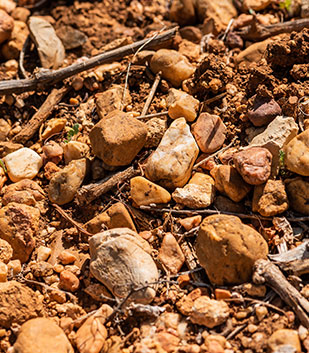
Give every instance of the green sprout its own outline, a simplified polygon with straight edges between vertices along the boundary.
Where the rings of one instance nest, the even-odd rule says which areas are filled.
[[[280,9],[284,9],[282,10],[286,9],[288,12],[290,9],[292,4],[292,0],[284,0],[280,2],[279,5]]]
[[[279,167],[281,176],[285,176],[285,154],[283,150],[280,150],[279,153]]]
[[[3,172],[7,173],[7,170],[5,165],[2,159],[0,159],[0,167],[5,171]]]
[[[63,142],[67,143],[71,141],[73,136],[78,134],[79,130],[79,124],[77,123],[75,124],[74,124],[72,128],[67,132],[67,137],[65,141]]]

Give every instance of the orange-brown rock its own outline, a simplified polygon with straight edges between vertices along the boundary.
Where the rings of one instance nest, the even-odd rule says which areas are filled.
[[[79,284],[79,279],[72,272],[67,270],[63,270],[60,274],[60,278],[59,287],[60,288],[67,291],[74,292],[78,289],[80,282]]]
[[[12,17],[7,14],[3,9],[0,9],[0,44],[9,39],[14,27],[14,21]]]
[[[292,209],[297,212],[301,213],[305,215],[309,215],[309,202],[308,204],[309,196],[309,181],[300,177],[299,177],[291,179],[287,179],[285,182],[289,203]]]
[[[185,259],[185,257],[177,241],[174,236],[170,233],[167,233],[164,237],[160,248],[158,258],[168,271],[172,274],[177,274],[178,272],[181,268],[184,263]]]

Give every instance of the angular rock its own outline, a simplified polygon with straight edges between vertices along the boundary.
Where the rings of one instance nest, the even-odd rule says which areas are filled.
[[[42,158],[34,151],[29,148],[21,148],[16,151],[9,154],[4,157],[3,160],[5,163],[8,173],[9,177],[13,182],[17,182],[23,179],[33,179],[38,173],[42,165]]]
[[[70,26],[61,26],[56,32],[57,35],[60,39],[66,50],[69,50],[81,47],[82,46],[87,42],[88,38],[84,33]]]
[[[45,130],[42,133],[41,138],[44,140],[60,132],[65,128],[67,121],[67,119],[65,118],[53,118],[55,119],[50,119],[46,124]]]
[[[252,147],[239,152],[233,155],[233,159],[235,166],[237,170],[245,181],[246,182],[251,185],[259,185],[265,183],[269,178],[271,173],[272,155],[266,148],[258,147]]]
[[[146,283],[152,283],[158,280],[158,270],[151,256],[144,249],[151,251],[148,243],[138,236],[138,234],[126,228],[116,228],[97,234],[90,238],[89,242],[91,259],[90,266],[90,270],[93,276],[107,287],[113,294],[119,298],[125,298],[133,289],[137,290],[130,295],[129,302],[132,301],[146,304],[152,301],[155,295],[155,286],[151,285],[145,288]]]
[[[298,333],[296,330],[288,329],[280,329],[276,331],[269,337],[267,344],[270,353],[281,352],[293,352],[298,353],[302,352],[301,345]]]
[[[243,224],[238,217],[226,215],[213,215],[205,218],[200,227],[197,239],[196,247],[196,251],[199,262],[206,272],[212,284],[221,285],[240,284],[251,280],[253,266],[255,261],[262,258],[266,258],[268,253],[268,246],[262,235],[249,226]]]
[[[18,59],[20,52],[27,37],[29,33],[29,31],[27,26],[24,22],[18,21],[14,21],[14,28],[8,41],[3,44],[1,50],[2,55],[4,56],[6,60],[14,59]]]
[[[176,202],[185,206],[189,208],[196,209],[205,208],[212,204],[215,194],[215,189],[214,185],[210,183],[202,185],[192,184],[194,183],[189,183],[182,188],[178,188],[173,192],[172,197]]]
[[[76,160],[71,161],[68,165],[58,172],[55,173],[51,179],[48,188],[48,192],[49,200],[54,203],[61,205],[68,203],[72,201],[78,189],[81,185],[83,181],[86,174],[86,159],[82,159]]]
[[[105,225],[108,229],[119,228],[128,228],[132,230],[132,231],[136,231],[133,221],[127,209],[121,202],[117,202],[102,213],[98,215],[89,221],[85,225],[86,229],[91,233],[95,234],[101,232],[104,228]]]
[[[230,314],[230,310],[228,304],[223,301],[213,300],[206,296],[201,296],[195,300],[192,309],[190,316],[191,322],[197,324],[205,326],[209,328],[212,328],[222,324],[227,320]]]
[[[252,203],[252,208],[253,212],[259,212],[262,216],[267,217],[275,216],[284,212],[288,209],[289,205],[288,202],[288,198],[285,189],[284,183],[280,180],[267,180],[266,184],[260,185],[255,187],[254,192]]]
[[[280,116],[282,112],[281,108],[277,102],[273,99],[270,99],[262,97],[256,97],[255,100],[254,104],[253,109],[248,112],[248,117],[252,124],[257,127],[269,124],[276,116]]]
[[[214,179],[210,176],[207,174],[202,173],[200,172],[196,172],[189,181],[188,184],[194,184],[202,186],[204,186],[208,184],[210,184],[214,185],[215,183]]]
[[[38,230],[40,213],[38,209],[27,205],[12,202],[0,209],[0,237],[8,242],[13,249],[13,258],[18,259],[23,263],[27,261],[35,246],[35,236]]]
[[[13,255],[13,250],[10,244],[6,241],[5,240],[0,238],[0,261],[6,264],[7,263],[12,259]]]
[[[226,128],[219,116],[206,113],[201,113],[196,122],[192,126],[192,133],[195,138],[198,145],[202,152],[207,153],[212,153],[217,150],[223,145],[225,138]]]
[[[189,231],[194,228],[199,226],[202,220],[202,217],[199,215],[196,216],[188,217],[181,219],[178,220],[178,223],[187,231]]]
[[[295,173],[299,174],[303,176],[309,176],[309,128],[292,139],[284,148],[284,163],[286,168],[291,171]]]
[[[147,127],[147,140],[145,144],[145,148],[150,148],[157,147],[162,139],[163,136],[167,129],[167,123],[166,119],[156,118],[151,118],[153,119],[149,119],[146,123]]]
[[[61,41],[58,37],[53,27],[49,22],[45,20],[40,17],[31,16],[28,21],[28,25],[31,37],[37,48],[41,63],[43,68],[50,69],[57,69],[62,65],[65,58],[65,50],[63,45]]]
[[[197,115],[199,107],[199,101],[192,96],[182,91],[171,88],[169,91],[167,99],[168,112],[169,116],[173,119],[184,117],[188,122],[194,121]]]
[[[125,113],[120,111],[113,111],[94,126],[89,135],[93,153],[109,166],[124,166],[130,164],[146,143],[147,133],[147,128],[145,124],[137,119],[131,118]]]
[[[183,187],[190,177],[194,162],[196,160],[199,150],[197,145],[184,118],[179,118],[173,122],[165,133],[159,145],[152,155],[149,157],[145,167],[145,173],[147,178],[169,189],[173,189],[176,187]]]
[[[12,17],[7,14],[7,12],[2,9],[0,9],[0,44],[9,39],[13,30],[14,26],[14,21]]]
[[[14,345],[14,353],[31,353],[35,352],[54,353],[73,353],[74,350],[69,341],[67,337],[63,331],[53,320],[46,318],[36,318],[28,321],[22,325],[19,332],[18,337]]]
[[[89,146],[86,144],[81,142],[75,141],[70,141],[64,145],[63,150],[65,163],[68,164],[73,160],[75,160],[83,158],[87,156],[90,150]]]
[[[251,186],[244,182],[240,175],[234,167],[226,165],[221,165],[212,169],[210,173],[213,178],[214,178],[215,182],[215,187],[219,192],[224,194],[229,197],[232,201],[237,202],[241,201],[249,192],[251,188]]]
[[[150,68],[155,74],[161,71],[163,78],[171,82],[174,87],[179,87],[184,80],[192,76],[195,70],[193,66],[189,62],[187,58],[178,52],[174,50],[164,49],[159,49],[153,56],[150,62]]]
[[[144,205],[157,204],[167,203],[171,201],[171,196],[169,192],[160,186],[155,184],[143,177],[138,176],[130,179],[130,185],[131,189],[130,193],[133,200],[138,206]]]
[[[12,279],[11,281],[0,283],[0,327],[11,328],[12,323],[16,323],[20,325],[29,319],[41,316],[44,314],[42,302],[37,293],[28,287]]]
[[[181,268],[184,263],[185,259],[185,257],[177,241],[174,236],[170,233],[167,233],[164,237],[161,246],[159,250],[158,258],[165,267],[169,272],[171,274],[177,274]]]
[[[288,179],[285,181],[286,189],[290,206],[295,211],[305,215],[309,215],[309,202],[308,204],[309,196],[309,181],[303,179],[299,177],[291,179]]]

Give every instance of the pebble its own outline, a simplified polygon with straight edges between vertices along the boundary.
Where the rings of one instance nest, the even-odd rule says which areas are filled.
[[[82,46],[87,42],[88,38],[84,33],[70,26],[61,26],[56,32],[57,35],[60,39],[66,50],[69,50],[78,48]]]
[[[0,119],[0,141],[5,141],[10,131],[11,127],[5,119]]]
[[[179,29],[179,32],[182,38],[190,41],[197,44],[200,44],[202,37],[203,36],[201,31],[198,27],[192,26],[186,26],[184,27]]]
[[[65,163],[65,164],[69,164],[72,160],[76,160],[79,159],[86,157],[89,153],[90,149],[88,145],[84,143],[76,141],[70,141],[64,145],[63,148],[63,152]]]
[[[288,179],[285,181],[286,189],[290,206],[295,211],[305,215],[309,215],[309,203],[306,201],[309,200],[309,182],[299,177],[291,179]]]
[[[284,212],[288,209],[289,205],[284,183],[280,180],[267,180],[266,184],[255,186],[254,191],[252,202],[252,208],[253,212],[259,212],[262,216],[267,217],[275,216]]]
[[[59,261],[64,265],[67,265],[75,262],[76,260],[76,256],[69,251],[67,250],[63,250],[58,256]]]
[[[173,119],[184,117],[186,121],[191,122],[195,120],[197,116],[199,107],[199,101],[190,95],[180,90],[172,88],[169,91],[167,99],[168,115]]]
[[[185,1],[176,0],[171,3],[171,7],[169,12],[169,16],[172,21],[177,23],[181,26],[195,24],[196,20],[195,8],[194,4],[196,4],[192,1],[188,1],[184,2]]]
[[[8,271],[8,267],[4,262],[0,261],[0,282],[5,282],[7,281]]]
[[[28,25],[31,37],[37,48],[41,63],[43,68],[50,69],[57,69],[62,65],[65,58],[65,50],[63,45],[61,41],[58,37],[52,25],[47,21],[41,17],[31,16],[28,21]]]
[[[144,287],[146,283],[152,283],[158,280],[158,270],[151,256],[145,250],[150,251],[148,243],[131,230],[126,228],[116,228],[95,235],[89,239],[90,253],[91,259],[90,266],[90,270],[92,274],[96,279],[104,284],[113,294],[119,298],[123,298],[130,293],[132,288]],[[145,304],[150,303],[155,296],[156,291],[152,287],[148,287],[135,292],[130,296],[129,301],[133,301]]]
[[[113,111],[106,116],[97,123],[90,132],[89,136],[94,155],[100,158],[103,162],[109,166],[124,166],[130,164],[146,143],[147,135],[147,128],[146,124],[134,118],[129,117],[128,114],[120,111]]]
[[[14,182],[17,182],[23,179],[33,179],[38,173],[42,165],[42,160],[41,156],[29,148],[25,148],[18,149],[18,150],[7,155],[3,159],[7,169],[10,180]]]
[[[219,192],[224,194],[229,197],[232,201],[237,202],[241,201],[249,192],[251,188],[251,186],[244,182],[244,181],[240,175],[234,167],[227,165],[220,165],[212,169],[210,173],[213,178],[214,178],[215,182],[215,187]]]
[[[255,313],[258,320],[258,321],[262,321],[267,315],[268,313],[268,309],[264,306],[258,306],[256,309]]]
[[[54,164],[58,164],[62,159],[63,155],[63,149],[59,144],[54,141],[49,141],[42,147],[43,157],[45,162],[48,161],[50,161],[54,163]]]
[[[242,203],[238,203],[234,202],[228,198],[224,196],[220,195],[218,195],[215,200],[214,203],[214,207],[220,211],[230,212],[237,213],[243,213],[247,210],[246,209]]]
[[[13,13],[12,12],[16,7],[16,3],[14,1],[10,0],[1,0],[0,3],[0,9],[1,9],[8,13],[9,14]]]
[[[158,258],[164,266],[168,271],[168,274],[177,274],[183,265],[185,260],[185,257],[176,239],[171,233],[167,233],[164,237],[161,246],[159,250]]]
[[[179,87],[184,80],[192,76],[195,70],[193,66],[189,62],[185,56],[174,50],[164,49],[159,49],[152,57],[150,63],[150,68],[155,74],[161,71],[162,73],[162,78],[163,78],[171,82],[174,87]]]
[[[31,15],[31,11],[28,9],[24,7],[17,7],[12,11],[11,16],[12,16],[14,20],[20,21],[26,23],[30,15]]]
[[[193,305],[192,310],[190,317],[191,322],[196,324],[203,325],[209,328],[212,328],[222,324],[227,320],[230,314],[230,310],[228,305],[223,301],[219,301],[211,299],[206,296],[201,296],[195,300]]]
[[[14,26],[14,21],[12,17],[7,14],[7,12],[2,9],[0,9],[0,44],[9,39],[13,30]]]
[[[39,248],[37,250],[37,261],[46,261],[49,257],[50,256],[52,251],[49,247],[43,246],[39,246]]]
[[[8,271],[10,275],[14,275],[14,276],[20,273],[22,269],[21,263],[20,260],[16,259],[18,260],[12,260],[7,264],[8,266]]]
[[[149,119],[146,123],[147,129],[147,139],[144,147],[146,148],[150,148],[157,147],[162,139],[163,136],[167,129],[167,123],[166,119],[158,118],[151,118],[153,119]]]
[[[196,172],[190,179],[188,184],[193,184],[202,186],[206,186],[209,184],[210,184],[214,185],[215,183],[214,179],[210,176],[207,174],[202,173],[200,172]]]
[[[54,174],[51,179],[48,188],[48,192],[49,200],[54,203],[61,205],[71,202],[82,183],[86,174],[86,159],[72,160],[68,165],[59,171]]]
[[[194,228],[199,226],[202,220],[202,216],[198,215],[196,216],[188,217],[181,219],[178,220],[178,223],[187,231],[189,231]]]
[[[269,178],[271,173],[272,155],[266,148],[258,147],[252,147],[239,152],[234,154],[233,159],[235,166],[237,170],[245,181],[247,183],[251,185],[259,185],[265,183]]]
[[[12,258],[13,254],[13,250],[10,244],[5,240],[0,238],[0,261],[4,263],[8,263]]]
[[[145,174],[148,179],[168,189],[172,189],[184,186],[190,177],[194,162],[198,155],[199,150],[197,145],[184,118],[179,118],[172,123],[165,133],[158,147],[148,159],[145,168]]]
[[[196,122],[192,126],[192,133],[201,151],[205,153],[212,153],[219,149],[223,144],[225,140],[226,134],[226,128],[224,124],[219,116],[206,113],[201,113]]]
[[[172,197],[177,203],[185,206],[192,209],[198,209],[205,208],[212,204],[214,199],[215,193],[215,189],[214,185],[210,183],[202,185],[192,184],[194,183],[189,183],[182,188],[178,188],[173,192]]]
[[[60,274],[60,277],[59,288],[67,291],[74,292],[78,289],[80,284],[79,280],[76,275],[72,273],[73,272],[67,270],[63,270]]]
[[[221,289],[217,288],[214,292],[216,300],[220,300],[229,299],[233,296],[232,295],[230,291],[225,289]]]
[[[54,135],[55,134],[59,133],[65,128],[67,121],[67,119],[63,118],[53,118],[55,119],[50,119],[46,124],[45,130],[42,133],[41,138],[44,140]]]
[[[256,97],[255,100],[254,104],[253,109],[248,112],[248,117],[252,124],[257,127],[269,124],[276,116],[280,116],[282,113],[281,107],[279,105],[275,100],[262,97]]]
[[[14,349],[13,353],[23,353],[42,352],[44,349],[44,353],[73,353],[74,351],[67,337],[63,331],[53,320],[46,318],[35,318],[24,323],[21,327],[19,332],[18,337],[14,345]]]
[[[196,288],[187,295],[184,295],[181,299],[177,301],[176,306],[180,313],[184,315],[184,316],[188,316],[191,314],[193,305],[195,300],[203,295],[204,295],[208,294],[206,290],[202,288]]]
[[[269,337],[269,338],[267,342],[268,349],[270,353],[274,353],[280,351],[281,352],[285,351],[298,353],[302,352],[301,346],[299,338],[298,333],[296,330],[288,329],[280,329],[276,331]]]
[[[14,27],[10,37],[9,40],[4,43],[3,44],[1,50],[2,55],[3,55],[6,60],[14,59],[18,59],[20,52],[22,49],[24,43],[29,33],[28,27],[27,27],[26,23],[25,23],[21,21],[14,21]]]
[[[196,248],[197,257],[201,265],[205,270],[211,283],[218,285],[240,284],[249,281],[251,278],[253,265],[256,260],[267,257],[268,251],[268,246],[262,235],[249,226],[242,223],[238,217],[226,215],[213,215],[205,218],[200,227],[197,239]]]

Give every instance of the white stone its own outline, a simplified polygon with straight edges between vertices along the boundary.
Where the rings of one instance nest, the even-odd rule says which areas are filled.
[[[50,255],[51,253],[51,249],[47,247],[43,246],[40,246],[37,251],[37,261],[46,261]]]
[[[213,184],[209,183],[204,185],[190,184],[185,185],[183,188],[177,188],[172,195],[173,199],[178,203],[190,208],[195,209],[205,208],[212,204],[215,194],[215,188]]]
[[[42,160],[41,156],[34,151],[28,148],[22,148],[18,150],[9,154],[3,158],[8,172],[9,177],[13,182],[17,182],[24,179],[33,179],[38,173],[42,165]]]

